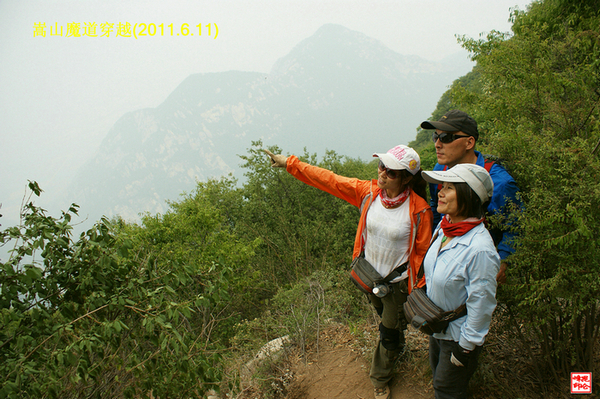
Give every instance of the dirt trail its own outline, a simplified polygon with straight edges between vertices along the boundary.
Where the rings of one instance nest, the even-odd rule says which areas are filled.
[[[294,377],[288,388],[287,399],[323,399],[332,398],[355,399],[373,399],[373,387],[368,377],[370,368],[369,355],[375,343],[373,337],[376,337],[376,330],[366,332],[371,337],[361,344],[357,338],[350,333],[347,326],[341,325],[333,325],[323,330],[319,335],[318,350],[316,343],[307,349],[306,360],[298,356],[292,360],[291,371]],[[404,367],[400,364],[391,383],[391,399],[414,399],[433,398],[433,389],[420,378],[411,378],[411,371],[409,366]],[[407,339],[409,347],[418,349],[424,345],[426,338],[415,332],[409,332]]]

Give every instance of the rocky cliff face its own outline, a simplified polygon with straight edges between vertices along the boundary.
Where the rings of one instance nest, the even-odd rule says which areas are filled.
[[[121,215],[127,219],[135,219],[140,212],[166,212],[166,200],[176,200],[181,192],[192,190],[197,182],[230,173],[241,178],[238,154],[244,154],[254,140],[262,139],[266,145],[276,144],[291,154],[305,149],[322,154],[328,148],[340,154],[367,159],[371,154],[414,139],[417,125],[430,115],[441,95],[454,80],[471,68],[466,58],[463,63],[435,63],[412,56],[404,56],[390,50],[376,40],[338,25],[325,25],[312,36],[301,42],[287,55],[277,61],[269,74],[236,71],[191,75],[157,108],[134,111],[123,116],[110,131],[96,154],[79,173],[72,186],[70,198],[81,205],[81,213],[94,221],[101,216]]]

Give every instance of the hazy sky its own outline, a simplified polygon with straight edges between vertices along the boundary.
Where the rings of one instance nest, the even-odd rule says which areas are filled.
[[[280,0],[258,1],[251,0],[173,1],[80,0],[62,1],[0,0],[0,196],[2,229],[15,223],[28,180],[36,180],[46,192],[39,204],[64,189],[76,170],[92,155],[117,119],[126,112],[159,105],[189,74],[230,70],[268,72],[277,59],[286,55],[298,43],[311,35],[323,24],[336,23],[374,38],[400,54],[415,54],[432,61],[461,51],[454,35],[465,35],[475,38],[491,30],[510,31],[510,7],[525,10],[529,0],[385,0],[358,1],[348,0]],[[157,27],[154,36],[115,37],[118,25],[137,25],[136,32],[153,24]],[[97,37],[74,37],[67,32],[71,23],[79,23],[83,35],[86,23],[96,26]],[[34,25],[45,24],[45,36],[34,36]],[[108,38],[102,35],[101,24],[114,24]],[[185,24],[189,24],[189,34],[184,36]],[[62,36],[51,36],[62,31]],[[210,36],[206,24],[211,26]]]

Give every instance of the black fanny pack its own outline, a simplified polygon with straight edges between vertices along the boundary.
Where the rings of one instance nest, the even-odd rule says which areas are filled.
[[[411,292],[403,306],[405,317],[414,327],[428,335],[435,333],[445,333],[450,322],[459,318],[467,314],[466,304],[461,305],[456,309],[452,311],[445,311],[437,306],[426,294],[426,286],[419,288],[413,288]]]
[[[417,289],[417,285],[424,275],[424,265],[421,264],[417,277],[411,292],[403,306],[404,313],[407,320],[410,323],[417,329],[428,335],[436,333],[445,333],[450,322],[459,318],[467,314],[466,303],[451,311],[445,311],[436,305],[426,294],[426,286]],[[437,235],[430,241],[433,243],[437,237]],[[425,258],[426,254],[423,258],[423,263]]]
[[[358,289],[367,294],[373,294],[373,288],[379,285],[386,284],[391,281],[400,276],[407,270],[408,262],[405,263],[393,270],[389,275],[384,278],[383,279],[377,270],[364,258],[364,253],[355,258],[351,264],[350,279],[356,285]]]

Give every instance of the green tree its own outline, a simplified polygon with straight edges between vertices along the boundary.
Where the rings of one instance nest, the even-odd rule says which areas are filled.
[[[78,211],[75,204],[58,219],[48,215],[30,200],[23,210],[21,225],[2,230],[0,237],[2,244],[13,248],[9,259],[0,263],[0,398],[47,397],[148,397],[151,393],[162,398],[175,397],[201,397],[207,387],[220,381],[218,346],[210,341],[202,323],[196,321],[197,310],[218,302],[228,294],[224,289],[229,269],[218,264],[215,259],[207,259],[201,264],[184,263],[181,259],[160,260],[153,248],[144,247],[148,240],[128,234],[125,228],[103,219],[76,240],[72,238],[70,220]],[[38,197],[42,191],[36,183],[30,183],[31,192]],[[216,228],[212,221],[204,221],[207,230]],[[204,290],[194,284],[199,280],[204,283]]]
[[[244,207],[244,214],[239,217],[242,222],[240,226],[246,236],[259,238],[264,244],[261,248],[259,258],[263,264],[261,268],[275,284],[284,284],[296,281],[309,275],[314,271],[330,267],[337,268],[345,267],[350,263],[355,233],[359,215],[357,208],[333,196],[306,185],[279,168],[271,168],[268,159],[263,151],[261,142],[254,142],[248,156],[241,156],[245,163],[247,181],[244,185],[244,194],[247,201]],[[314,165],[325,168],[342,175],[360,178],[374,178],[376,174],[376,163],[367,164],[358,159],[342,157],[329,150],[321,162],[317,161],[316,155],[302,154],[301,159]],[[280,149],[272,146],[273,153],[281,153]]]
[[[213,179],[205,183],[199,183],[194,192],[183,194],[181,200],[168,202],[170,209],[163,215],[143,215],[140,225],[131,225],[121,224],[121,231],[137,238],[133,250],[138,252],[149,263],[159,268],[169,269],[176,265],[182,265],[183,270],[178,271],[182,283],[177,294],[182,298],[192,298],[200,294],[204,300],[194,304],[192,308],[201,332],[211,332],[202,338],[226,346],[232,331],[228,328],[253,309],[251,297],[256,294],[252,284],[255,279],[251,264],[255,249],[260,241],[247,242],[237,237],[234,227],[243,205],[240,189],[235,188],[235,179],[223,178],[219,181]],[[214,328],[218,322],[220,329]]]
[[[518,332],[532,358],[540,385],[566,377],[570,371],[595,371],[594,354],[597,348],[600,325],[600,304],[597,297],[600,291],[599,240],[596,233],[600,228],[600,170],[597,147],[600,143],[600,7],[597,2],[556,0],[533,2],[527,12],[513,11],[513,35],[492,31],[485,40],[462,38],[463,46],[471,51],[477,64],[482,90],[473,91],[460,85],[454,85],[450,93],[451,100],[459,108],[471,114],[479,123],[491,152],[504,158],[522,191],[526,210],[515,213],[520,229],[517,253],[510,259],[509,284],[500,289],[501,296],[522,327]]]

